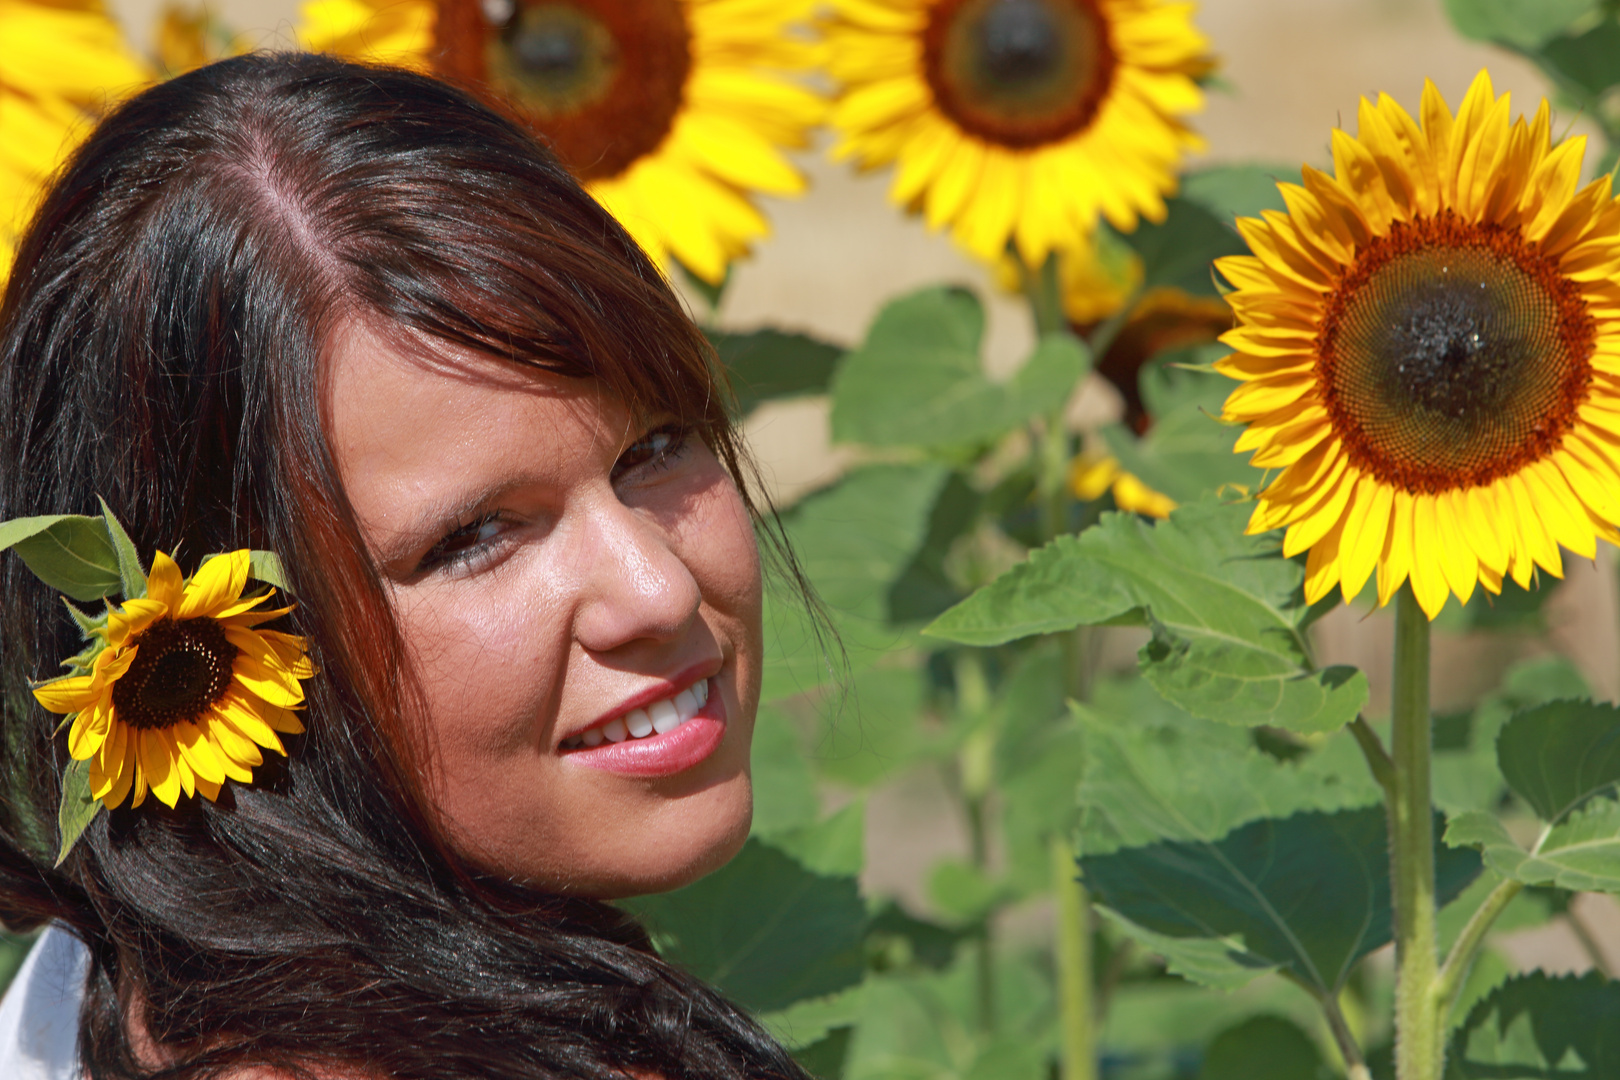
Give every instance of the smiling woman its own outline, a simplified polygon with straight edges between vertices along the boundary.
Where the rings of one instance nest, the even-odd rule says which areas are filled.
[[[30,1040],[40,1017],[1,1014],[0,1072],[9,1077],[802,1077],[795,1062],[738,1010],[655,957],[642,930],[601,900],[684,884],[726,861],[747,835],[751,804],[748,753],[760,675],[760,566],[751,507],[708,349],[647,257],[526,132],[458,92],[423,76],[305,55],[228,60],[145,91],[105,120],[62,174],[21,246],[0,324],[0,518],[90,510],[103,495],[172,593],[192,560],[209,551],[268,548],[283,556],[294,609],[265,616],[309,645],[298,719],[282,718],[279,756],[149,799],[110,800],[58,867],[54,831],[72,740],[24,689],[78,646],[61,601],[8,557],[0,590],[5,739],[0,741],[0,918],[13,927],[55,925],[8,1010],[45,1008],[51,966],[88,965],[76,1019],[56,1057]],[[130,672],[154,646],[197,626],[157,616],[107,646]],[[140,713],[114,685],[107,723],[168,743],[187,716]],[[171,759],[180,777],[237,723],[229,711]],[[150,764],[129,763],[138,793]],[[147,661],[147,683],[174,667]]]

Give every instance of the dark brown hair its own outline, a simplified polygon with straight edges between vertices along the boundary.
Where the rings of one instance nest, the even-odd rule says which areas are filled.
[[[312,685],[306,732],[249,787],[229,785],[218,801],[101,813],[62,868],[51,869],[64,746],[26,688],[79,646],[59,601],[10,555],[0,566],[0,672],[5,690],[0,819],[0,919],[17,928],[56,919],[84,940],[92,954],[80,1049],[93,1078],[199,1078],[256,1062],[295,1073],[327,1063],[392,1077],[599,1077],[639,1068],[667,1077],[802,1077],[792,1059],[739,1010],[654,956],[641,929],[608,905],[549,896],[476,873],[447,850],[423,795],[398,693],[404,650],[339,483],[320,424],[320,352],[337,320],[357,317],[602,384],[639,409],[667,409],[703,436],[737,476],[738,460],[710,351],[661,276],[619,226],[527,134],[450,86],[419,75],[306,55],[257,55],[225,61],[149,89],[120,107],[96,129],[52,187],[20,249],[0,314],[0,518],[95,510],[104,496],[148,557],[159,547],[188,557],[251,546],[281,552],[298,602],[291,629],[308,637],[323,674]],[[175,1061],[159,1068],[131,1052],[129,1029],[148,1031]]]

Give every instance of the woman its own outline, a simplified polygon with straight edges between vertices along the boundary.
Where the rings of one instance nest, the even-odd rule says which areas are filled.
[[[101,812],[63,865],[51,869],[64,740],[25,689],[80,646],[59,600],[9,556],[3,569],[6,804],[0,818],[0,917],[15,928],[55,921],[88,947],[78,1049],[90,1077],[801,1077],[800,1069],[750,1019],[653,956],[643,933],[601,900],[683,884],[723,863],[745,839],[750,809],[747,758],[760,666],[759,575],[752,514],[707,348],[650,262],[530,137],[457,91],[424,77],[308,56],[254,56],[224,62],[147,90],[93,132],[47,197],[18,255],[0,320],[0,518],[114,508],[146,559],[265,547],[281,554],[297,604],[285,628],[306,638],[321,674],[308,681],[303,734],[213,801],[196,797]]]

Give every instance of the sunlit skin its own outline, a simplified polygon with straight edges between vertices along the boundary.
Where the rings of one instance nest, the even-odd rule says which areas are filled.
[[[751,813],[749,749],[760,681],[761,599],[759,560],[750,518],[731,477],[696,434],[684,439],[669,417],[637,418],[598,383],[563,377],[426,341],[410,345],[356,321],[337,334],[328,353],[327,426],[343,486],[389,591],[422,693],[430,791],[455,841],[473,862],[554,891],[606,898],[677,888],[724,863],[746,839]],[[665,693],[708,675],[726,724],[718,745],[705,759],[672,775],[645,779],[590,767],[560,744],[644,696]]]

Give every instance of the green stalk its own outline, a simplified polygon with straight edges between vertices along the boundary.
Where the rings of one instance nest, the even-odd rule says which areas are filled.
[[[1444,1027],[1439,1001],[1433,818],[1431,792],[1432,733],[1429,700],[1430,626],[1408,583],[1397,595],[1392,746],[1394,773],[1389,806],[1396,940],[1396,1080],[1441,1080]]]
[[[1097,1073],[1097,1020],[1091,960],[1092,934],[1089,899],[1078,878],[1074,848],[1068,837],[1058,833],[1050,839],[1055,907],[1062,1080],[1095,1080]],[[1039,438],[1032,446],[1044,537],[1049,540],[1070,532],[1068,480],[1071,446],[1060,407],[1047,416]],[[1036,273],[1025,272],[1025,289],[1038,336],[1071,332],[1064,310],[1058,259],[1053,254]],[[1087,700],[1091,690],[1092,628],[1082,627],[1061,636],[1065,694],[1078,700]]]
[[[1072,845],[1064,836],[1054,835],[1051,840],[1052,873],[1057,912],[1057,966],[1059,982],[1060,1025],[1062,1057],[1061,1080],[1097,1080],[1097,1063],[1093,1045],[1094,1007],[1091,980],[1091,937],[1086,893],[1079,881]]]
[[[988,725],[990,706],[990,690],[981,652],[969,649],[958,651],[954,665],[957,687],[957,706],[961,715],[975,726],[958,753],[958,767],[972,862],[979,871],[987,871],[989,861],[986,802],[992,784],[995,747],[994,733]],[[978,1027],[986,1037],[994,1035],[997,1025],[994,945],[991,921],[986,917],[974,946],[976,1012]]]

